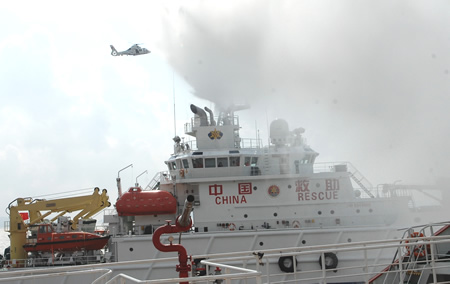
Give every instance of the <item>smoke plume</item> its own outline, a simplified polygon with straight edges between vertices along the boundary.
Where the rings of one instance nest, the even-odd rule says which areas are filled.
[[[247,117],[251,119],[249,126],[253,128],[255,119],[264,125],[266,120],[286,118],[291,128],[306,127],[306,135],[312,147],[322,154],[320,158],[326,160],[350,160],[375,183],[401,181],[429,184],[449,175],[450,113],[447,109],[450,104],[450,22],[448,2],[436,2],[432,5],[416,1],[235,1],[220,5],[214,2],[198,2],[170,12],[171,20],[167,20],[163,48],[171,65],[193,88],[196,96],[209,100],[222,107],[238,103],[248,103],[252,107]]]

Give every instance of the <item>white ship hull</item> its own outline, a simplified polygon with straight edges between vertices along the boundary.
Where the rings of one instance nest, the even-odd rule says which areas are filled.
[[[402,239],[390,239],[375,241],[350,242],[333,245],[309,246],[269,249],[254,251],[244,251],[192,256],[204,259],[202,263],[206,276],[196,276],[193,272],[188,278],[180,279],[174,269],[178,259],[174,257],[79,266],[25,270],[19,269],[0,273],[0,283],[45,284],[59,283],[63,284],[84,283],[176,283],[184,282],[194,283],[212,283],[217,279],[231,283],[350,283],[367,283],[371,284],[388,283],[443,283],[450,280],[450,225],[439,224],[434,227],[416,228],[416,233],[410,235],[410,230],[405,231]],[[371,233],[378,237],[383,231],[386,235],[391,232],[380,227],[379,230],[349,231],[341,234],[333,230],[324,230],[324,232],[335,236],[356,238]],[[292,272],[279,271],[281,258],[292,258],[295,263]],[[339,262],[338,266],[330,268],[327,255],[334,255]],[[268,237],[278,238],[283,235],[265,232],[253,239]],[[317,232],[303,232],[307,235],[318,236]],[[238,233],[245,240],[248,233]],[[142,244],[147,237],[139,237]],[[287,239],[296,235],[288,233]],[[186,244],[193,239],[186,237]],[[225,240],[219,237],[218,242]],[[240,241],[234,240],[233,245]],[[217,267],[221,268],[219,274]],[[127,241],[132,244],[138,243]]]
[[[350,244],[354,242],[361,242],[397,238],[400,232],[390,227],[366,227],[368,228],[315,229],[301,230],[297,229],[231,232],[213,233],[199,233],[183,234],[181,243],[195,260],[198,256],[207,256],[212,259],[216,255],[247,251],[255,252],[286,247],[293,247],[299,250],[313,246],[328,244]],[[168,257],[175,257],[177,253],[162,253],[154,248],[151,235],[128,237],[112,237],[113,249],[119,258],[119,262],[123,261],[153,259]],[[339,265],[347,267],[355,266],[366,259],[373,263],[385,262],[391,260],[393,249],[373,251],[368,255],[349,253],[338,255]],[[139,279],[158,279],[170,275],[174,277],[177,276],[173,264],[162,271],[160,266],[156,269],[145,268],[126,272],[130,275]],[[298,270],[305,268],[309,270],[315,269],[320,270],[319,253],[315,256],[309,256],[304,259],[299,259]],[[277,273],[283,273],[277,263],[273,263],[270,268]],[[174,235],[175,242],[178,236]]]

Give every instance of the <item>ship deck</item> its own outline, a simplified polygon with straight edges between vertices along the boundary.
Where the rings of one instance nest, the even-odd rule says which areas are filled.
[[[217,280],[221,280],[225,283],[296,283],[301,279],[301,283],[395,283],[390,281],[395,278],[397,283],[448,283],[446,279],[450,274],[450,237],[448,227],[446,231],[441,231],[439,235],[415,238],[395,239],[304,247],[300,248],[294,247],[255,251],[250,251],[191,256],[195,259],[200,259],[207,276],[183,278],[178,278],[175,269],[178,259],[174,257],[169,258],[144,260],[42,269],[24,269],[0,272],[0,283],[135,283],[178,283],[182,282],[197,283],[213,283]],[[359,261],[346,266],[331,267],[326,257],[330,252],[340,259],[360,254],[365,256],[364,261]],[[382,249],[392,251],[392,261],[374,263],[369,260],[368,255],[377,254]],[[282,272],[278,267],[281,258],[290,258],[294,259],[292,272]],[[415,247],[427,248],[420,257],[415,258],[407,252],[414,251]],[[150,270],[161,270],[160,277],[148,280],[144,275],[150,275]]]

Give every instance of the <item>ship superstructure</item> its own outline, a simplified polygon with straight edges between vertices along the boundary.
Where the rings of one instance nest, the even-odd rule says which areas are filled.
[[[154,179],[143,189],[137,184],[122,195],[119,178],[119,197],[115,211],[109,211],[103,219],[109,224],[111,261],[123,261],[165,257],[172,254],[163,254],[154,248],[151,242],[153,232],[169,220],[173,223],[181,211],[188,196],[193,196],[193,229],[181,235],[179,239],[191,255],[195,255],[285,247],[295,247],[364,241],[393,237],[397,231],[390,226],[395,221],[399,210],[406,210],[410,196],[395,196],[386,191],[371,191],[372,187],[350,163],[315,164],[315,160],[319,154],[308,145],[303,137],[305,130],[301,128],[290,130],[286,120],[278,119],[270,124],[270,146],[263,147],[258,138],[250,139],[241,138],[239,119],[235,112],[239,108],[233,107],[220,111],[218,117],[208,108],[203,109],[191,104],[194,116],[184,129],[186,134],[195,139],[189,140],[175,136],[174,140],[174,152],[165,162],[167,170],[157,173]],[[342,262],[358,262],[361,258],[350,255],[338,260]],[[159,270],[154,269],[150,278],[161,276]]]
[[[175,139],[174,154],[166,161],[169,171],[161,174],[160,189],[171,192],[180,200],[184,200],[187,194],[193,194],[196,199],[194,216],[196,230],[202,232],[233,230],[332,227],[388,225],[394,221],[396,212],[390,210],[391,206],[385,206],[386,198],[377,198],[364,187],[354,190],[351,179],[355,177],[348,169],[347,163],[331,165],[328,172],[314,173],[314,163],[318,153],[306,144],[302,136],[304,129],[300,128],[290,131],[286,121],[281,119],[274,120],[270,126],[270,147],[260,147],[260,142],[255,139],[242,139],[239,134],[239,118],[231,111],[221,112],[217,120],[213,119],[212,112],[208,121],[206,112],[191,104],[191,109],[196,115],[191,122],[185,125],[185,133],[194,137],[196,143],[181,143],[179,137]],[[367,198],[362,198],[363,193]]]

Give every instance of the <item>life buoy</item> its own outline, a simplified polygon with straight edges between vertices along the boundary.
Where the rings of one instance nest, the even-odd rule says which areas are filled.
[[[228,228],[230,231],[234,231],[236,229],[236,225],[234,223],[230,223],[228,227]]]
[[[185,173],[183,169],[179,169],[181,170],[179,172],[181,177],[184,177],[185,175]]]
[[[337,267],[338,263],[338,260],[337,255],[331,252],[326,252],[328,253],[324,253],[324,259],[325,269],[334,269]],[[322,269],[322,254],[319,258],[319,263]]]
[[[297,264],[297,259],[293,256],[283,256],[279,258],[278,263],[279,267],[281,270],[282,271],[288,273],[294,272],[294,260],[295,262],[295,266],[297,271],[299,270]]]
[[[296,220],[292,222],[292,227],[295,228],[300,228],[300,222]]]
[[[411,248],[413,251],[413,253],[416,258],[423,257],[425,256],[426,252],[426,251],[423,247],[423,245],[419,245],[411,246],[407,245],[409,246],[406,246],[407,254],[408,257],[411,253]],[[420,238],[424,237],[423,233],[415,232],[414,232],[410,234],[410,238]],[[406,239],[405,244],[411,243],[409,242],[411,241],[407,240]],[[429,245],[427,245],[427,249],[429,249]]]

